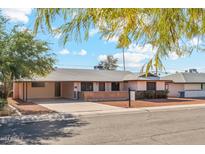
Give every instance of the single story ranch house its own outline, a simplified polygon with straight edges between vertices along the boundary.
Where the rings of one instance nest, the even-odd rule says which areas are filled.
[[[191,71],[188,72],[178,73],[166,76],[161,79],[166,80],[170,80],[173,82],[167,82],[167,86],[168,90],[169,91],[168,96],[179,97],[195,98],[200,97],[205,97],[205,73],[199,73],[196,71],[193,72]]]
[[[31,79],[25,79],[15,80],[13,83],[13,99],[20,99],[26,101],[30,99],[45,98],[61,98],[76,99],[80,99],[88,101],[93,100],[124,100],[128,99],[128,87],[132,90],[139,91],[150,91],[148,90],[157,91],[161,91],[166,89],[166,85],[165,83],[169,80],[161,79],[153,74],[149,73],[147,77],[142,73],[137,74],[127,71],[116,71],[100,70],[78,69],[63,69],[57,68],[45,77],[38,77]]]

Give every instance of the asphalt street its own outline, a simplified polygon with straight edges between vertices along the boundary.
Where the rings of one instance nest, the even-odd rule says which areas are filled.
[[[181,109],[162,111],[147,111],[142,113],[132,112],[127,112],[114,114],[95,116],[96,115],[77,117],[77,119],[56,121],[46,121],[25,123],[13,124],[11,123],[0,125],[0,144],[149,144],[205,144],[205,108],[197,109]]]

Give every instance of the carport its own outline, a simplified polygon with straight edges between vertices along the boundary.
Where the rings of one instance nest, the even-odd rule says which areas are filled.
[[[74,97],[74,82],[62,81],[61,82],[55,81],[57,82],[51,81],[47,81],[45,82],[41,81],[35,82],[37,81],[28,81],[24,82],[14,82],[13,87],[13,98],[18,98],[24,101],[26,101],[30,99],[44,99],[53,98],[51,99],[60,98],[64,98],[73,99]]]

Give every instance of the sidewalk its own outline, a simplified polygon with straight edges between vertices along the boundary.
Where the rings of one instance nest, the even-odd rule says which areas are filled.
[[[192,109],[196,109],[205,108],[205,104],[196,104],[192,105],[188,104],[190,105],[180,105],[164,106],[151,107],[135,108],[120,108],[116,110],[101,111],[85,112],[73,112],[72,115],[79,116],[93,115],[97,115],[114,114],[118,114],[122,113],[123,114],[125,113],[136,112],[140,113],[145,112],[151,112],[166,111],[179,110]]]
[[[71,120],[75,120],[82,116],[99,116],[117,114],[128,114],[133,112],[134,113],[154,112],[165,111],[183,110],[192,109],[198,109],[205,108],[205,104],[196,104],[194,105],[184,105],[166,106],[154,107],[134,108],[121,108],[113,110],[100,111],[84,112],[74,112],[69,114],[67,113],[54,113],[42,114],[26,115],[14,116],[0,117],[0,125],[4,124],[8,124],[8,123],[12,125],[18,123],[26,123],[44,121],[54,121]]]

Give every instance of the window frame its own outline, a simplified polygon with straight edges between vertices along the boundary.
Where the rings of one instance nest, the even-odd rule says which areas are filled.
[[[146,90],[149,91],[156,91],[157,86],[156,88],[156,82],[147,82],[146,85]],[[153,84],[154,85],[150,90],[150,85],[147,84]],[[154,88],[153,89],[153,87],[154,87]]]
[[[111,82],[111,91],[120,91],[120,82]],[[116,86],[117,85],[113,86],[113,84],[119,84]],[[117,86],[117,89],[112,89],[115,87],[116,88]]]
[[[94,82],[81,82],[81,89],[82,93],[84,91],[93,91],[94,87],[92,86],[94,86],[93,83]],[[89,84],[91,85],[91,89],[88,88]],[[82,85],[85,84],[85,86]],[[86,87],[85,88],[85,89],[82,88]]]
[[[165,83],[165,90],[169,90],[169,84],[167,83]]]
[[[34,88],[44,88],[45,86],[45,82],[31,82],[31,87]]]

